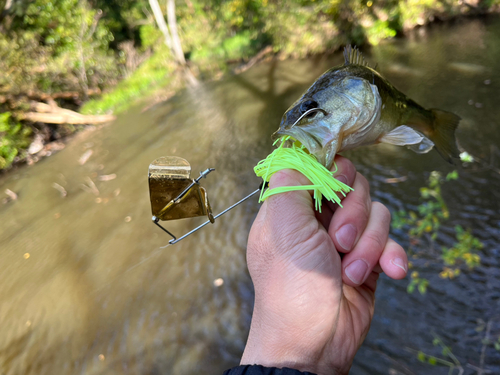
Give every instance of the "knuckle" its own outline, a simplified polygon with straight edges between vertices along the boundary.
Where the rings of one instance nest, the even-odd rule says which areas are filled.
[[[379,250],[383,250],[385,248],[385,244],[383,236],[378,231],[372,230],[368,230],[364,232],[363,236],[364,238],[371,247],[374,247]]]
[[[355,180],[356,176],[356,169],[353,163],[348,159],[341,156],[336,156],[336,157],[335,161],[338,167],[338,169],[335,175],[342,174],[346,175],[350,184]]]
[[[361,186],[361,188],[365,191],[368,196],[370,195],[370,188],[368,180],[361,174],[358,171],[356,174],[356,182],[358,182]]]
[[[389,209],[383,204],[379,202],[373,202],[372,205],[372,210],[376,212],[377,212],[377,216],[379,217],[379,221],[380,221],[385,224],[390,223],[391,219],[391,214]]]
[[[369,216],[370,212],[370,205],[371,201],[367,201],[364,199],[356,199],[356,200],[352,202],[352,207],[350,208],[351,212],[355,213],[355,217],[360,217],[367,220]]]

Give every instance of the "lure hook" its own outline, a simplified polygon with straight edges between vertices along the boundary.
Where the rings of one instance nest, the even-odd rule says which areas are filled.
[[[322,112],[326,117],[328,114],[329,113],[320,108],[311,108],[305,112],[292,124],[290,128],[292,128],[306,116],[311,113],[314,112]]]

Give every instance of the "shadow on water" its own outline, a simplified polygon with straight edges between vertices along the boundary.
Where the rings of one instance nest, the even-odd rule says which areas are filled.
[[[245,342],[251,316],[253,291],[244,261],[248,231],[259,207],[254,198],[194,235],[173,246],[162,248],[170,239],[151,223],[146,169],[151,161],[163,155],[177,155],[190,160],[194,175],[210,166],[217,170],[204,180],[215,214],[255,189],[260,182],[252,173],[253,166],[271,151],[271,135],[277,128],[282,114],[323,71],[341,62],[341,56],[305,60],[264,63],[243,74],[187,90],[143,113],[137,107],[103,130],[81,133],[65,150],[31,168],[22,168],[0,179],[0,192],[10,188],[20,199],[0,206],[0,253],[3,267],[0,273],[0,374],[173,374],[218,373],[238,363]],[[476,332],[480,319],[492,322],[492,334],[500,334],[500,250],[500,208],[499,173],[475,165],[461,170],[459,181],[443,188],[453,218],[441,228],[451,242],[455,224],[471,227],[485,245],[481,267],[450,282],[439,279],[440,263],[430,258],[421,273],[431,281],[428,295],[406,294],[407,281],[381,280],[372,330],[356,358],[351,374],[443,374],[448,370],[423,364],[405,347],[434,354],[432,331],[438,334],[464,364],[480,365],[482,353],[481,333]],[[474,21],[447,27],[441,26],[423,30],[406,40],[395,40],[372,49],[369,59],[379,64],[379,71],[421,105],[455,111],[463,118],[459,134],[463,148],[487,161],[496,155],[494,146],[500,144],[499,121],[500,72],[498,67],[500,21]],[[414,209],[419,203],[419,190],[432,170],[451,171],[435,152],[418,156],[403,148],[379,146],[359,149],[347,154],[371,183],[373,197],[393,209]],[[491,345],[484,350],[484,364],[494,373],[500,373],[500,355]],[[167,228],[179,236],[204,219],[167,223]],[[395,232],[393,237],[406,246],[410,245],[404,232]],[[387,180],[404,175],[406,181],[394,184]],[[82,154],[93,152],[84,164]],[[465,373],[475,373],[469,366]]]

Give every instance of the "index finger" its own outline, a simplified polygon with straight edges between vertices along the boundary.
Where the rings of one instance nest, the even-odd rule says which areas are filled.
[[[339,155],[337,155],[334,160],[337,168],[333,176],[338,180],[352,187],[354,183],[356,176],[356,169],[353,163],[348,159]],[[334,203],[330,202],[331,203],[330,208],[333,208]],[[343,197],[340,198],[343,199]]]
[[[328,231],[333,240],[337,250],[344,253],[350,252],[355,246],[366,227],[372,206],[370,197],[368,180],[358,173],[353,184],[354,191],[350,192],[343,201],[343,207],[336,210],[330,223]]]
[[[353,163],[348,159],[339,155],[335,156],[335,171],[333,174],[334,177],[341,182],[346,184],[351,187],[353,187],[356,176],[356,169]],[[316,218],[319,220],[326,230],[328,230],[331,221],[334,213],[339,206],[335,202],[323,200],[322,213],[316,212]],[[341,201],[347,197],[341,194],[337,194]]]

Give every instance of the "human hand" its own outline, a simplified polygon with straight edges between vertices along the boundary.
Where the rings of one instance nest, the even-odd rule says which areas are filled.
[[[255,290],[255,304],[248,341],[240,364],[258,364],[269,367],[287,367],[319,374],[348,374],[354,356],[367,334],[373,316],[376,284],[380,272],[384,272],[393,279],[405,278],[407,271],[407,257],[402,247],[388,237],[390,222],[390,213],[385,206],[370,199],[368,181],[357,172],[352,163],[343,157],[336,157],[337,170],[336,177],[354,188],[342,201],[343,209],[329,202],[323,205],[321,215],[314,210],[311,193],[306,191],[295,191],[271,196],[263,204],[250,231],[247,253],[247,262]],[[270,189],[281,186],[305,185],[311,183],[301,174],[292,170],[284,170],[273,175],[270,182]],[[339,252],[345,254],[341,259]]]

